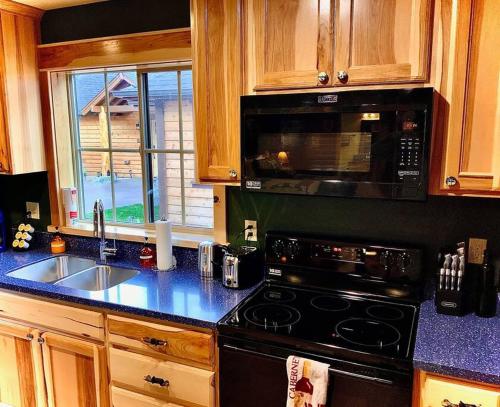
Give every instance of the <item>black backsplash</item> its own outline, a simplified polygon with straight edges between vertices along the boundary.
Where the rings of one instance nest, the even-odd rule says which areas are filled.
[[[9,227],[23,220],[25,215],[25,206],[27,201],[39,203],[41,219],[31,221],[36,229],[44,231],[50,223],[50,210],[47,172],[33,173],[13,176],[9,175],[0,175],[0,207],[5,213]]]
[[[230,243],[244,244],[241,236],[237,238],[244,226],[244,219],[257,220],[258,237],[259,243],[263,244],[266,231],[270,230],[295,231],[325,234],[340,237],[378,242],[410,244],[425,249],[425,268],[427,273],[434,270],[435,259],[440,248],[448,246],[471,237],[487,238],[489,242],[489,247],[496,259],[500,258],[500,199],[429,196],[427,202],[411,202],[370,199],[357,199],[279,195],[242,191],[236,187],[227,187],[228,230]]]
[[[41,33],[42,43],[49,43],[93,38],[159,30],[190,27],[190,19],[189,0],[111,0],[108,1],[47,11],[43,16],[41,24]]]

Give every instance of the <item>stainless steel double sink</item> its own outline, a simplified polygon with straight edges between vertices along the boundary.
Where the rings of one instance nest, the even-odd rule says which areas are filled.
[[[50,258],[21,268],[6,274],[7,276],[31,281],[41,282],[87,291],[100,291],[105,290],[127,281],[140,273],[136,270],[98,264],[93,260],[83,258],[64,255]]]

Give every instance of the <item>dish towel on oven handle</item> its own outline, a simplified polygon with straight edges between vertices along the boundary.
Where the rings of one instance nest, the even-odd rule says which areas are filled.
[[[329,376],[328,371],[329,365],[311,360],[291,355],[287,358],[287,365],[288,385],[287,394],[287,402],[286,407],[325,407],[327,399],[328,381]]]

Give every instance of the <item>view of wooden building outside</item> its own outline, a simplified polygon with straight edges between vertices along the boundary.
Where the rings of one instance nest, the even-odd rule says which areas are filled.
[[[111,179],[114,179],[114,198],[117,222],[134,223],[144,223],[142,160],[140,151],[141,135],[136,72],[123,72],[116,74],[108,75],[108,95],[106,96],[103,76],[98,74],[78,74],[73,83],[77,110],[82,185],[84,192],[85,217],[89,218],[94,199],[103,199],[108,219],[112,221],[111,212],[112,202]],[[172,152],[146,154],[146,162],[153,181],[153,187],[148,189],[154,206],[154,219],[166,216],[177,224],[202,227],[213,227],[213,193],[211,187],[195,184],[195,168],[191,71],[182,71],[183,78],[180,93],[175,78],[177,71],[148,74],[147,88],[149,99],[149,121],[150,137],[145,145],[147,149]],[[111,149],[111,159],[109,152],[94,151],[101,149]],[[182,96],[179,104],[179,92]]]

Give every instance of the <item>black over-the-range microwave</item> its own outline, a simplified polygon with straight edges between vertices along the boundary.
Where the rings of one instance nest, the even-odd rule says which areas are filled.
[[[241,126],[242,188],[248,190],[275,193],[348,197],[381,198],[404,200],[425,200],[427,195],[428,167],[432,122],[433,88],[416,88],[412,89],[400,89],[297,94],[243,96],[241,100]]]

